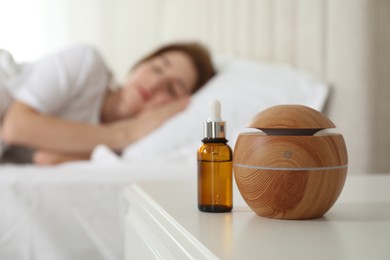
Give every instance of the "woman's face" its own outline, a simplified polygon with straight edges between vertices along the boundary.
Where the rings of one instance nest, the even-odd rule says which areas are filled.
[[[127,116],[131,116],[145,109],[166,103],[184,96],[189,96],[194,88],[197,79],[196,71],[189,56],[182,52],[178,51],[169,51],[162,54],[140,64],[133,70],[129,74],[123,86],[122,105]]]

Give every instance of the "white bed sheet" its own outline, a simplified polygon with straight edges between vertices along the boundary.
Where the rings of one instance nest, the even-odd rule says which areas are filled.
[[[129,164],[105,161],[100,163],[95,161],[94,163],[75,163],[54,167],[45,167],[6,165],[0,166],[0,259],[24,260],[31,259],[49,260],[66,259],[79,260],[92,259],[124,259],[124,218],[127,206],[122,193],[124,187],[135,181],[152,180],[177,180],[186,179],[193,180],[196,186],[196,163],[134,163]]]

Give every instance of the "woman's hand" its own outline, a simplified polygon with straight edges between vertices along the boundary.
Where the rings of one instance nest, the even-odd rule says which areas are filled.
[[[109,124],[114,128],[124,131],[123,134],[125,140],[123,143],[124,145],[122,149],[128,145],[135,142],[144,137],[162,125],[166,121],[173,116],[182,111],[188,106],[190,99],[189,97],[184,97],[155,107],[151,107],[143,111],[133,118],[120,121]]]

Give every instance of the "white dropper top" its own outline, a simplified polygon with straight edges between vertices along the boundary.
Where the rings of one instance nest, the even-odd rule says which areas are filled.
[[[206,120],[209,122],[220,122],[222,121],[221,114],[221,104],[219,100],[216,99],[209,102],[210,108],[210,115],[208,119]]]
[[[210,110],[210,115],[206,121],[204,123],[204,137],[208,139],[221,138],[225,139],[225,122],[222,120],[221,115],[221,102],[215,99],[209,102]]]

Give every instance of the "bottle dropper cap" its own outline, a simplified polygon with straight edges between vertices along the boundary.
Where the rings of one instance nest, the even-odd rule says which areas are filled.
[[[207,138],[225,138],[225,122],[222,120],[221,115],[221,103],[217,100],[213,100],[209,102],[210,108],[210,115],[207,120],[204,124],[204,137]]]

